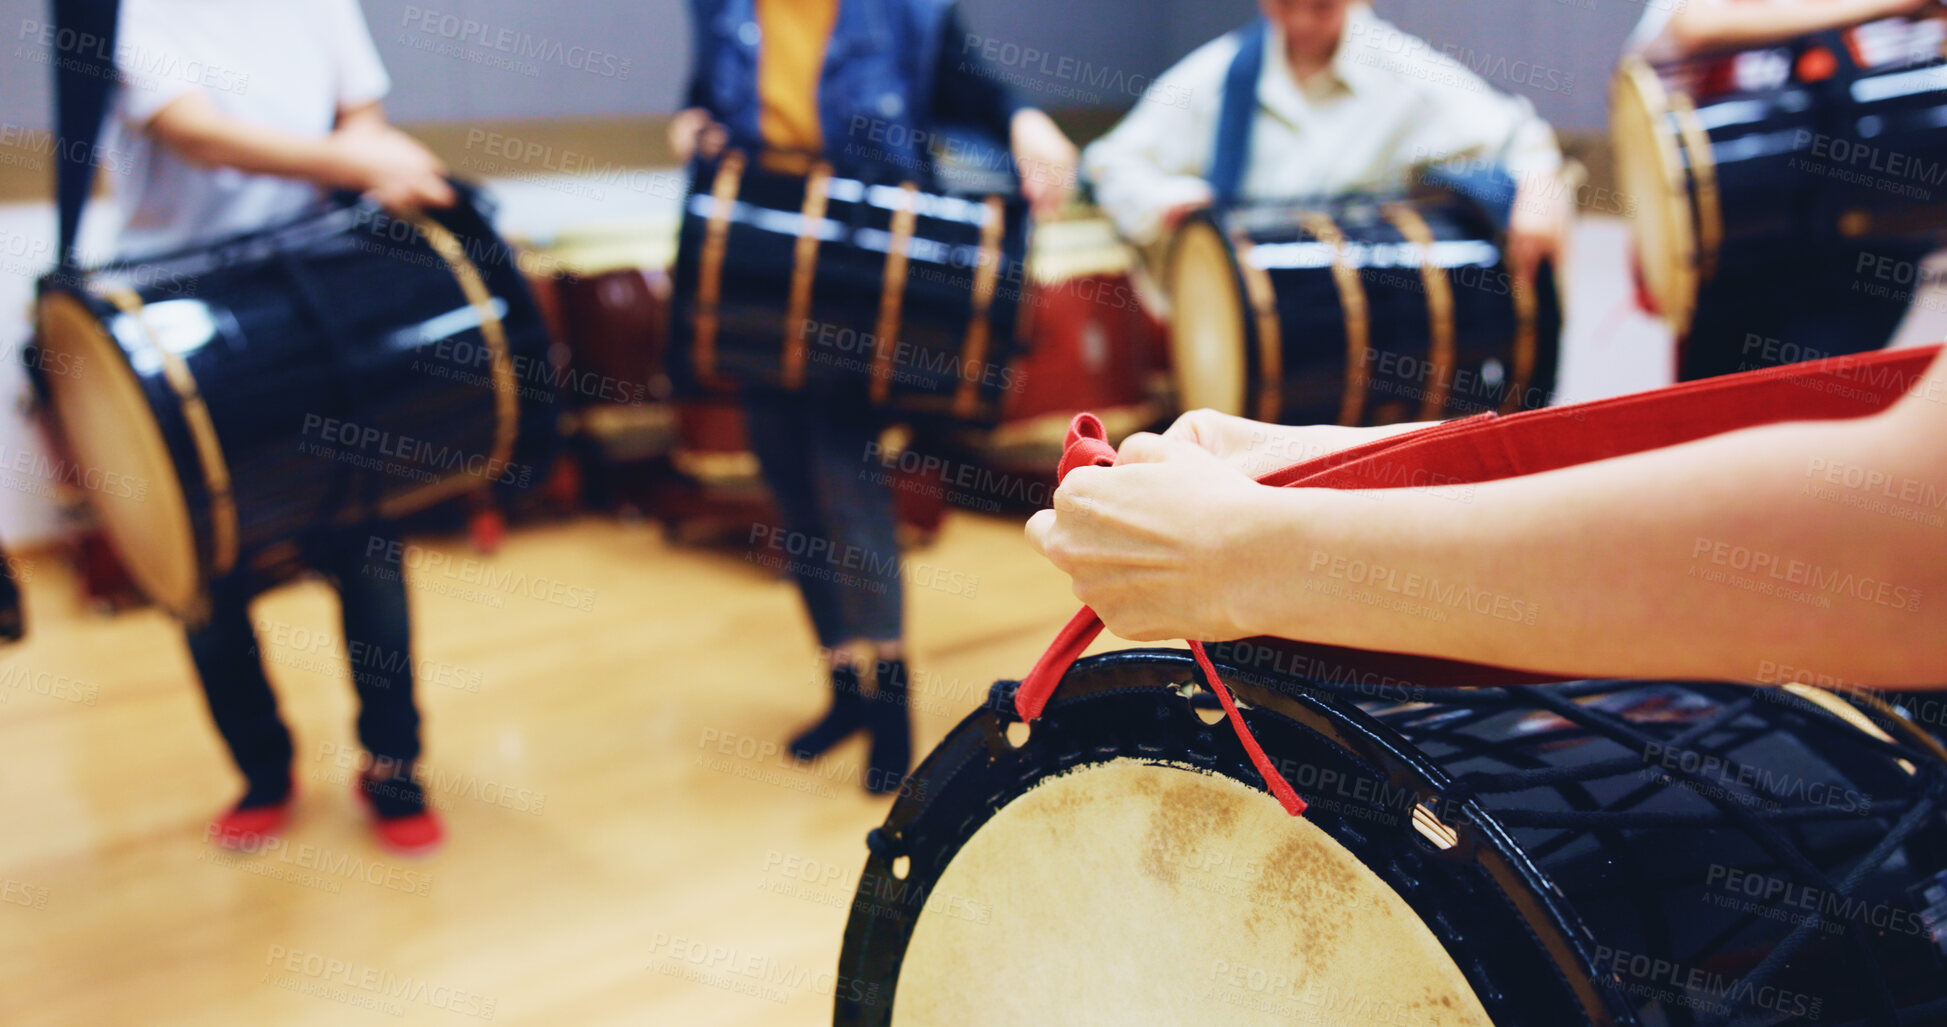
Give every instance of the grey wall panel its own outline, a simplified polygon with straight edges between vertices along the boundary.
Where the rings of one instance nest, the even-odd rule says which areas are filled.
[[[361,0],[381,52],[397,83],[390,106],[402,121],[434,121],[619,115],[667,112],[678,99],[688,68],[689,28],[682,0],[612,3],[595,0]],[[1022,48],[1008,51],[1010,79],[1048,106],[1128,107],[1140,83],[1198,44],[1251,18],[1257,7],[1247,0],[962,0],[971,35]],[[1530,95],[1543,112],[1564,129],[1597,130],[1605,123],[1605,85],[1622,40],[1644,9],[1638,0],[1378,0],[1380,13],[1483,70],[1496,85]],[[46,17],[46,0],[0,0],[0,127],[44,127],[48,121],[48,69],[23,34]]]

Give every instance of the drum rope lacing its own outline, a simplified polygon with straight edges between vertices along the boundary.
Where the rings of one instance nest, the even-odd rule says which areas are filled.
[[[1024,723],[1038,719],[1070,663],[1103,631],[1103,623],[1086,607],[1077,613],[1027,676],[1016,693],[1016,709]],[[1273,795],[1291,816],[1302,816],[1309,805],[1282,776],[1254,736],[1200,641],[1189,641],[1191,652],[1255,767]],[[1072,421],[1058,469],[1058,479],[1064,479],[1075,467],[1115,465],[1116,450],[1108,441],[1103,423],[1093,414],[1083,413]]]
[[[1765,780],[1735,783],[1713,778],[1701,762],[1695,767],[1661,765],[1666,775],[1714,806],[1717,812],[1661,813],[1632,809],[1660,792],[1658,783],[1647,782],[1602,810],[1557,812],[1496,808],[1490,813],[1503,827],[1553,829],[1561,833],[1530,847],[1530,857],[1540,859],[1579,838],[1583,832],[1733,825],[1741,828],[1787,871],[1822,894],[1847,899],[1941,809],[1947,793],[1947,770],[1925,745],[1903,746],[1849,730],[1846,736],[1863,749],[1915,762],[1917,798],[1873,801],[1870,816],[1893,821],[1885,835],[1836,883],[1779,829],[1783,825],[1863,816],[1860,811],[1810,803],[1759,809],[1756,800],[1776,802],[1789,797]],[[1516,698],[1553,713],[1578,732],[1605,737],[1635,754],[1576,767],[1462,775],[1443,796],[1443,802],[1463,802],[1476,797],[1590,782],[1644,769],[1650,751],[1696,751],[1713,758],[1754,739],[1749,733],[1708,750],[1698,749],[1706,738],[1728,732],[1762,699],[1757,691],[1729,703],[1684,730],[1662,738],[1581,701],[1617,689],[1618,682],[1589,682],[1543,688],[1524,686],[1467,693],[1475,709],[1464,721],[1495,714]],[[1823,908],[1810,911],[1739,983],[1747,988],[1763,988],[1831,919]],[[1848,917],[1843,929],[1848,943],[1865,967],[1878,965],[1861,922]],[[1868,974],[1876,1003],[1890,1024],[1903,1023],[1883,974]],[[1811,717],[1838,719],[1808,702],[1782,693],[1776,698]],[[1459,722],[1444,725],[1438,737],[1449,744],[1463,745]],[[1733,1024],[1740,1019],[1734,1011],[1698,1019],[1700,1025]],[[1706,951],[1730,938],[1757,914],[1751,914],[1704,947]],[[1529,743],[1543,746],[1572,731],[1530,736]]]

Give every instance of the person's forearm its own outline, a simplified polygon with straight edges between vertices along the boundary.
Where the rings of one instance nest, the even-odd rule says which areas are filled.
[[[1771,426],[1571,469],[1475,486],[1368,493],[1283,490],[1268,496],[1260,539],[1278,562],[1241,592],[1239,621],[1256,632],[1336,645],[1422,654],[1580,676],[1681,677],[1757,680],[1768,666],[1792,666],[1870,685],[1917,686],[1947,683],[1947,535],[1938,506],[1947,486],[1940,471],[1897,458],[1876,420]],[[1872,480],[1897,498],[1844,484]]]
[[[354,170],[346,166],[329,137],[310,137],[245,123],[221,113],[205,98],[192,94],[174,102],[151,120],[149,129],[155,136],[194,163],[231,168],[252,173],[304,179],[328,188],[359,188]]]
[[[356,107],[341,108],[337,115],[335,126],[337,130],[354,129],[378,129],[388,127],[382,102],[374,101]]]
[[[1838,28],[1894,15],[1902,9],[1896,0],[1824,0],[1817,2],[1786,4],[1720,4],[1692,3],[1675,14],[1667,30],[1677,52],[1687,55],[1768,45],[1812,33]]]

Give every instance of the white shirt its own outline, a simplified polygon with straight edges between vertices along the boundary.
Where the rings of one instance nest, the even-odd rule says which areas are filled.
[[[1417,165],[1458,158],[1498,161],[1519,180],[1556,173],[1562,163],[1553,133],[1525,100],[1499,93],[1460,63],[1378,18],[1365,4],[1351,7],[1341,42],[1329,67],[1302,85],[1289,66],[1281,39],[1269,39],[1257,90],[1258,105],[1241,195],[1248,200],[1294,199],[1401,188]],[[1239,44],[1228,34],[1197,49],[1160,77],[1117,128],[1084,151],[1083,168],[1095,185],[1097,199],[1129,239],[1146,246],[1160,236],[1162,213],[1178,204],[1211,196],[1204,177],[1211,161],[1225,78]]]
[[[199,89],[230,117],[300,135],[323,137],[333,130],[338,110],[373,102],[387,93],[390,85],[356,0],[124,0],[119,16],[116,61],[122,80],[103,142],[119,173],[108,176],[114,199],[102,216],[112,217],[118,256],[139,256],[199,245],[291,219],[317,200],[320,191],[308,182],[193,164],[142,130],[171,101]]]

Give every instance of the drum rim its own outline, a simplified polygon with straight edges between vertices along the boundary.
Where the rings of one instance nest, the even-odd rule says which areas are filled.
[[[1652,65],[1637,55],[1620,62],[1611,87],[1611,142],[1616,155],[1618,184],[1626,194],[1640,193],[1638,210],[1633,220],[1639,227],[1644,217],[1656,218],[1668,243],[1661,254],[1645,253],[1641,227],[1632,229],[1636,260],[1645,286],[1659,305],[1659,314],[1677,335],[1685,334],[1691,322],[1701,284],[1701,243],[1681,155],[1683,143],[1663,127],[1674,114],[1670,92]],[[1656,175],[1649,187],[1627,181],[1624,168],[1633,160],[1652,160]],[[1653,261],[1663,277],[1661,289],[1652,274]]]
[[[1471,861],[1495,880],[1502,903],[1535,940],[1537,958],[1555,971],[1560,1000],[1573,1004],[1593,1024],[1635,1023],[1628,1008],[1614,1004],[1597,982],[1591,933],[1579,914],[1488,809],[1470,799],[1461,808],[1473,835],[1446,855]],[[1444,795],[1452,782],[1449,776],[1394,729],[1345,704],[1305,694],[1291,694],[1253,683],[1248,672],[1219,663],[1226,681],[1242,704],[1266,708],[1304,730],[1312,731],[1399,784],[1404,773],[1423,794]],[[953,778],[983,751],[1010,747],[1004,733],[1017,719],[1011,706],[1012,690],[997,686],[994,697],[960,723],[907,779],[882,827],[873,831],[862,879],[899,878],[880,843],[900,834],[922,818],[938,791],[927,786]],[[1155,692],[1154,682],[1130,683],[1128,670],[1139,667],[1151,677],[1180,681],[1201,681],[1196,665],[1182,650],[1134,649],[1087,657],[1074,664],[1048,709],[1117,692]],[[887,929],[885,913],[862,917],[856,911],[848,919],[838,971],[856,977],[877,929]],[[876,1007],[882,1018],[856,1008],[848,1012],[843,995],[836,998],[834,1023],[889,1023],[897,992],[896,974]],[[991,808],[957,828],[961,845],[988,822],[997,810]],[[1209,767],[1259,789],[1262,783],[1245,763],[1239,770]],[[920,911],[905,918],[896,950],[902,959]],[[1062,767],[1068,770],[1103,761],[1084,757]],[[1477,983],[1462,965],[1470,986]],[[1334,831],[1326,834],[1344,844]]]
[[[186,484],[192,469],[201,474],[195,450],[171,442],[151,389],[132,364],[125,346],[104,326],[103,317],[125,316],[97,305],[90,297],[63,289],[53,289],[39,299],[36,319],[40,346],[46,351],[54,340],[81,339],[100,356],[98,371],[142,399],[143,417],[129,419],[124,429],[140,438],[136,445],[166,460],[167,475],[157,474],[149,481],[146,502],[156,502],[160,522],[180,526],[164,533],[177,536],[169,545],[172,552],[160,559],[110,528],[113,523],[91,491],[89,503],[103,519],[105,532],[143,592],[167,611],[179,617],[189,617],[202,601],[204,580],[209,571],[198,509]],[[77,450],[82,448],[59,400],[61,383],[47,382],[50,412]],[[57,320],[79,335],[69,336],[50,329]],[[183,575],[158,569],[164,566],[189,568]]]
[[[1167,346],[1170,357],[1170,371],[1180,409],[1210,408],[1232,415],[1247,415],[1250,402],[1250,380],[1258,341],[1237,249],[1211,211],[1199,211],[1186,218],[1171,236],[1166,259],[1166,281],[1170,304]],[[1208,235],[1224,255],[1230,289],[1229,301],[1238,329],[1233,346],[1237,360],[1238,380],[1222,387],[1223,399],[1236,402],[1192,402],[1183,381],[1188,368],[1195,366],[1191,332],[1186,329],[1187,305],[1178,281],[1185,272],[1185,252],[1199,234]],[[1215,389],[1200,394],[1213,395]]]

